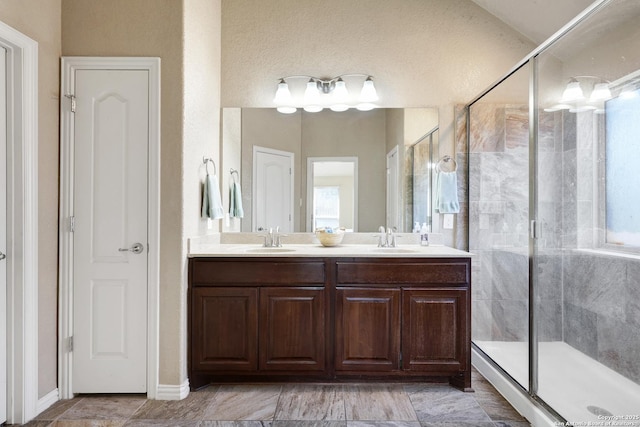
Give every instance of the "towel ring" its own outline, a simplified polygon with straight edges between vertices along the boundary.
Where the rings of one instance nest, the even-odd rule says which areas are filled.
[[[447,155],[445,155],[440,159],[436,165],[436,167],[437,171],[448,172],[456,172],[457,170],[457,163],[451,156]],[[446,164],[450,164],[450,162],[453,166],[453,170],[446,170],[441,167]]]
[[[236,178],[239,179],[239,172],[236,170],[232,168],[231,167],[230,172],[231,176],[234,182],[236,182]],[[235,177],[234,175],[235,173]]]
[[[216,174],[216,167],[215,163],[212,158],[207,158],[203,157],[203,162],[205,165],[207,176],[209,173],[208,168],[208,164],[210,161],[213,165],[214,171],[214,177]]]

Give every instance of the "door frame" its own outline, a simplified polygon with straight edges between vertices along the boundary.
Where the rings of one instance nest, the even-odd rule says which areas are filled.
[[[24,423],[37,416],[38,406],[38,110],[38,43],[25,35],[0,21],[0,45],[7,50],[7,111],[11,113],[7,119],[7,197],[9,202],[7,208],[7,279],[7,394],[12,397],[7,403],[7,422],[12,423]]]
[[[259,152],[276,155],[280,155],[289,158],[291,173],[290,199],[291,203],[290,210],[290,221],[292,232],[295,228],[294,206],[295,172],[294,164],[295,160],[295,153],[286,151],[280,150],[254,145],[252,161],[253,165],[252,174],[253,178],[252,189],[252,222],[251,231],[256,233],[257,223],[257,186],[257,153]]]
[[[148,161],[148,227],[147,316],[147,398],[156,399],[158,395],[159,367],[159,277],[160,255],[160,133],[161,114],[160,107],[160,58],[140,57],[63,57],[61,63],[60,132],[60,160],[59,271],[58,379],[61,399],[72,399],[73,354],[71,350],[73,330],[73,241],[70,229],[70,219],[74,211],[73,201],[74,159],[74,115],[71,110],[72,100],[70,96],[75,86],[75,71],[80,70],[145,70],[149,72],[149,138]]]
[[[386,155],[386,177],[385,220],[387,227],[393,226],[397,226],[397,232],[404,232],[404,223],[400,206],[402,206],[402,194],[400,167],[400,153],[399,146],[395,145]],[[391,179],[392,163],[395,167],[395,172],[396,188],[390,188]],[[396,224],[389,224],[390,213],[389,211],[390,205],[395,211],[395,216]],[[396,200],[396,203],[391,203],[394,196]]]

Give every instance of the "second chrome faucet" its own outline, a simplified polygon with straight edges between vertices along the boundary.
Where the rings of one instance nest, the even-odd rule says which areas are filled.
[[[261,235],[264,239],[264,247],[282,247],[281,237],[287,235],[281,235],[280,232],[279,225],[274,230],[271,226],[268,230],[267,234]]]
[[[378,237],[378,247],[396,247],[396,236],[392,228],[388,227],[385,233],[385,227],[380,225],[379,230],[380,233]]]

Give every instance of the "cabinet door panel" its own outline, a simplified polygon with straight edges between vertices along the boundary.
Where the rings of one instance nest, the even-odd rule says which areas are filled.
[[[257,326],[258,292],[257,288],[193,288],[192,293],[192,334],[191,353],[192,369],[210,371],[257,370]]]
[[[400,337],[400,289],[348,288],[338,288],[336,306],[336,370],[341,371],[355,370],[360,371],[390,371],[399,369]]]
[[[458,372],[466,369],[467,352],[466,340],[466,290],[439,289],[420,290],[408,289],[403,291],[403,323],[402,327],[403,345],[403,369],[417,371],[451,371]]]
[[[325,320],[325,293],[324,288],[261,288],[260,293],[260,361],[259,365],[261,370],[290,370],[321,371],[325,369]]]

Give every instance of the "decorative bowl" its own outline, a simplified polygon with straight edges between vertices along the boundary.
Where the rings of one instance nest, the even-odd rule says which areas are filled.
[[[339,245],[342,241],[344,236],[344,229],[336,229],[332,230],[322,229],[317,229],[315,234],[318,239],[323,246],[328,247]]]

